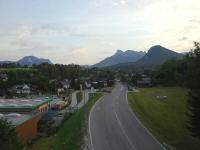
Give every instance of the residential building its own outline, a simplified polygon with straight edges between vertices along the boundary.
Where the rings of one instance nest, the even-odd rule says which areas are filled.
[[[18,94],[30,94],[31,93],[31,89],[30,86],[29,86],[25,84],[23,85],[16,85],[12,87],[9,89],[7,90],[11,93]]]
[[[29,86],[25,84],[26,85],[23,85],[21,92],[23,94],[30,94],[31,92],[31,90]]]
[[[142,76],[142,78],[141,79],[136,81],[137,86],[142,87],[151,87],[152,85],[152,79],[151,78],[146,76]]]
[[[86,81],[85,84],[86,89],[91,89],[92,86],[90,82]]]
[[[5,73],[1,74],[0,75],[0,81],[6,82],[8,79],[7,74],[3,74]]]

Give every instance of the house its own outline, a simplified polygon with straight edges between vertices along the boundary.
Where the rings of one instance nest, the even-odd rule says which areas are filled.
[[[31,89],[28,85],[24,84],[25,85],[16,85],[12,87],[8,90],[10,93],[19,94],[30,94],[31,93]]]
[[[104,87],[108,87],[108,85],[107,81],[104,81]]]
[[[79,80],[83,82],[86,81],[86,82],[90,81],[90,77],[80,77]]]
[[[0,96],[2,97],[6,95],[6,90],[2,88],[0,88]]]
[[[110,87],[112,87],[114,85],[115,81],[113,80],[108,80],[107,82],[107,86]]]
[[[64,92],[71,87],[70,86],[71,81],[67,79],[65,79],[63,80],[55,81],[55,85],[57,89],[57,95],[59,96],[63,96]]]
[[[100,88],[104,88],[104,81],[102,80],[98,82],[98,87]]]
[[[65,90],[64,88],[58,88],[57,91],[58,96],[63,96],[63,94]]]
[[[25,84],[26,85],[23,85],[21,92],[23,94],[30,94],[31,92],[30,87],[29,86]]]
[[[55,82],[56,86],[58,89],[61,88],[65,89],[65,90],[70,88],[70,83],[71,81],[67,79],[63,79],[65,80],[60,80]]]
[[[65,78],[62,82],[64,89],[69,89],[70,87],[70,80],[66,79]]]
[[[91,83],[90,83],[86,81],[85,84],[86,89],[91,89],[92,86]]]
[[[39,89],[37,85],[31,85],[30,88],[31,93],[36,94],[40,93],[39,92]]]
[[[92,86],[94,89],[98,89],[99,88],[98,83],[99,82],[94,81],[96,82],[92,82]]]
[[[128,84],[128,90],[131,91],[135,90],[135,86],[132,84]]]
[[[143,75],[141,79],[136,81],[137,86],[142,87],[151,87],[152,85],[152,79],[149,77]]]
[[[6,82],[8,79],[7,74],[0,74],[0,81]]]
[[[21,85],[17,85],[13,86],[10,88],[8,90],[9,93],[17,94],[21,94],[21,90],[23,86]]]

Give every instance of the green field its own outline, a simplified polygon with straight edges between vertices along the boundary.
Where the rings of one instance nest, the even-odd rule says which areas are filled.
[[[182,150],[200,150],[200,140],[193,137],[191,135],[187,128],[188,116],[185,114],[189,113],[187,107],[187,94],[188,90],[183,88],[175,87],[159,87],[157,88],[146,88],[138,89],[141,91],[137,93],[130,92],[128,95],[129,102],[133,110],[144,124],[153,134],[162,143],[166,143],[171,146],[175,149]],[[168,99],[157,99],[156,96],[164,96],[166,95]]]
[[[78,92],[77,94],[76,92],[77,102],[78,103],[80,103],[83,98],[83,92]]]
[[[102,95],[103,94],[95,94],[91,97],[90,95],[90,98],[88,102],[84,107],[79,110],[74,114],[72,116],[69,120],[65,121],[63,125],[55,135],[46,138],[42,138],[40,139],[28,149],[33,150],[79,150],[84,141],[83,136],[84,138],[84,135],[87,130],[86,123],[85,121],[88,117],[89,112],[91,108],[94,104]]]

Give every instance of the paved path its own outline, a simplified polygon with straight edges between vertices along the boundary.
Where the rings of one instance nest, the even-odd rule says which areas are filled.
[[[163,150],[164,148],[148,131],[140,122],[132,111],[128,104],[127,99],[127,92],[125,87],[119,83],[118,83],[112,93],[106,95],[99,101],[95,104],[90,113],[89,120],[90,145],[90,150]]]
[[[77,103],[77,93],[81,91],[76,91],[72,93],[72,98],[71,103],[69,107],[76,107],[80,108],[84,106],[87,102],[89,98],[89,90],[85,90],[84,93],[85,93],[84,96],[85,98],[82,99],[80,103]]]
[[[70,103],[69,107],[75,107],[77,104],[77,99],[76,94],[80,91],[76,91],[72,93],[71,105]]]
[[[77,104],[78,108],[79,108],[83,107],[87,102],[89,99],[89,91],[87,90],[84,91],[85,94],[83,95],[84,97],[78,105]]]

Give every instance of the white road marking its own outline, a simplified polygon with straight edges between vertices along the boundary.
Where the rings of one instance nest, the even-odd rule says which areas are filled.
[[[129,110],[130,111],[132,115],[137,121],[146,131],[160,146],[165,150],[167,149],[154,137],[151,133],[142,123],[133,112],[130,107],[131,106],[128,106]],[[128,92],[126,92],[126,101],[128,105],[129,105],[127,96]]]
[[[132,149],[136,150],[135,146],[133,144],[126,133],[119,118],[115,110],[115,115],[121,129],[126,138],[127,138],[128,142],[132,148]]]
[[[90,144],[90,150],[94,150],[94,147],[92,139],[91,128],[91,124],[90,126],[91,122],[91,114],[94,110],[94,109],[97,105],[105,96],[105,95],[101,97],[94,105],[91,110],[89,114],[89,126],[88,124],[89,132],[89,137],[91,146]]]

